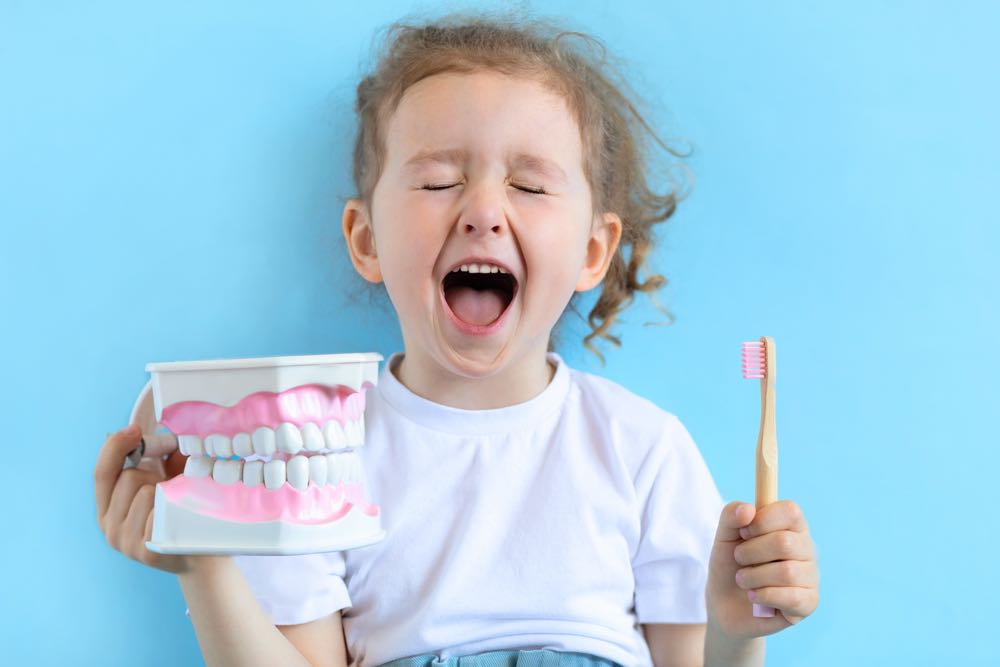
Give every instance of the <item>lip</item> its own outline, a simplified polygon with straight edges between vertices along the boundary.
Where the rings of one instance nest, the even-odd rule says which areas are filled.
[[[439,299],[442,309],[453,326],[458,329],[461,333],[472,336],[487,336],[495,333],[504,326],[519,292],[519,282],[515,279],[515,288],[510,302],[498,318],[488,325],[475,325],[464,322],[454,314],[446,300],[443,285],[443,279],[439,284]],[[476,263],[488,263],[493,262],[509,271],[508,267],[490,260],[475,260]],[[470,263],[474,260],[468,260],[461,263]]]

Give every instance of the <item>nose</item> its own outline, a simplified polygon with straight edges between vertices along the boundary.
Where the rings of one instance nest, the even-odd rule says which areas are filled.
[[[468,235],[502,235],[507,229],[508,223],[504,205],[504,195],[491,188],[483,186],[472,193],[459,219],[459,231]]]

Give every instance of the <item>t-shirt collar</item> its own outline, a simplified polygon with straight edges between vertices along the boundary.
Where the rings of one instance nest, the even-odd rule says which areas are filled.
[[[384,401],[408,419],[429,429],[463,435],[487,435],[531,429],[538,422],[562,407],[569,389],[569,370],[559,353],[549,352],[545,357],[557,367],[554,375],[544,390],[532,398],[524,402],[500,408],[480,410],[461,409],[443,405],[415,394],[398,380],[391,370],[402,358],[404,353],[396,352],[389,357],[380,373],[377,390]]]

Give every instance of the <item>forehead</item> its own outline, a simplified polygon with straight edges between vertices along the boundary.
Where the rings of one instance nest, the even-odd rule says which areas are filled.
[[[448,72],[425,78],[406,90],[387,125],[386,134],[387,161],[391,167],[411,169],[438,162],[458,162],[472,155],[501,156],[524,167],[563,174],[581,169],[582,147],[578,124],[563,97],[535,80],[490,72],[460,73]]]

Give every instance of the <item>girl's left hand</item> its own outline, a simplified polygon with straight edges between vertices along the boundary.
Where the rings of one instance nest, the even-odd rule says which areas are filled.
[[[751,504],[735,501],[727,505],[722,512],[711,556],[706,595],[710,625],[732,638],[746,639],[773,634],[801,621],[817,608],[819,596],[819,574],[814,545],[801,509],[792,501],[780,500],[758,510]],[[768,618],[753,617],[752,602],[776,608],[775,616]]]

